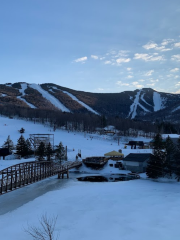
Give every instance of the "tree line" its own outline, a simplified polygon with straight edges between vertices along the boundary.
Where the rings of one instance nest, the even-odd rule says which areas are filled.
[[[54,110],[42,109],[36,109],[17,106],[11,104],[1,105],[0,103],[0,115],[8,116],[9,118],[13,118],[14,116],[18,118],[24,119],[28,121],[32,121],[42,123],[42,124],[47,123],[54,128],[58,128],[63,127],[67,130],[74,131],[80,131],[95,132],[97,128],[103,128],[108,125],[113,125],[116,129],[120,131],[125,135],[128,129],[131,128],[144,131],[145,133],[154,132],[158,131],[157,125],[151,122],[145,121],[138,121],[129,119],[125,119],[118,116],[113,117],[111,116],[108,117],[103,115],[97,115],[90,113],[68,113]]]
[[[147,166],[146,171],[147,177],[155,179],[161,177],[173,178],[174,176],[179,182],[180,180],[180,138],[178,139],[176,143],[175,144],[169,136],[164,141],[162,138],[161,134],[159,133],[154,137],[153,142],[153,155],[151,155],[150,159]]]
[[[36,149],[33,147],[31,142],[29,138],[25,139],[23,135],[21,135],[17,141],[16,147],[10,137],[9,135],[6,140],[2,146],[4,148],[8,148],[8,149],[11,154],[14,149],[16,154],[21,158],[27,158],[33,156],[35,156],[37,160],[42,161],[46,160],[48,161],[52,161],[50,160],[55,159],[61,162],[63,160],[67,160],[67,148],[64,147],[62,142],[55,146],[55,150],[54,148],[51,144],[50,141],[47,145],[43,142],[40,142],[37,148]]]

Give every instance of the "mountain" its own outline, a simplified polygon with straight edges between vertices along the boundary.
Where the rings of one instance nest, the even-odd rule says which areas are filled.
[[[60,86],[52,83],[37,85],[39,84],[32,84],[19,82],[13,84],[9,83],[5,84],[0,84],[0,106],[11,104],[21,107],[40,109],[45,109],[56,110],[64,112],[79,113],[88,113],[107,116],[151,121],[160,120],[166,120],[175,122],[179,122],[180,112],[180,94],[174,94],[158,92],[150,88],[144,88],[140,90],[138,89],[134,91],[126,91],[118,93],[93,93],[81,91],[78,91]]]

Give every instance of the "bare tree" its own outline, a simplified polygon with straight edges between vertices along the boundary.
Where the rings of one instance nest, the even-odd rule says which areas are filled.
[[[54,234],[56,222],[57,222],[57,216],[54,216],[50,218],[47,217],[47,214],[43,214],[41,218],[39,220],[40,226],[36,227],[37,226],[29,226],[28,224],[28,228],[24,230],[28,233],[28,234],[32,236],[34,240],[58,240],[58,235],[56,235]]]

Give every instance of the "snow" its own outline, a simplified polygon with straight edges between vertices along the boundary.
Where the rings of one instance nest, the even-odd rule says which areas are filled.
[[[170,138],[179,138],[180,136],[180,135],[176,134],[162,134],[162,138],[166,139],[169,135]]]
[[[27,83],[21,83],[21,89],[19,89],[19,92],[23,93],[22,94],[23,97],[25,94],[25,92],[24,92],[27,88]],[[17,97],[17,98],[23,101],[29,106],[32,108],[36,108],[34,105],[28,102],[23,98],[20,96]]]
[[[162,109],[162,101],[161,96],[158,92],[154,92],[153,95],[154,109],[154,111],[158,111]]]
[[[136,95],[133,103],[130,107],[130,111],[128,117],[132,116],[131,117],[131,119],[134,119],[137,114],[136,110],[137,112],[137,106],[141,107],[145,112],[151,112],[139,103],[140,93],[141,95],[141,89]]]
[[[136,239],[141,240],[171,240],[169,239],[178,240],[180,235],[179,220],[179,205],[180,193],[179,189],[180,183],[160,183],[147,180],[135,180],[124,182],[102,183],[79,182],[74,179],[65,180],[67,179],[56,180],[53,178],[26,187],[7,194],[0,197],[0,204],[7,208],[7,203],[11,203],[9,207],[11,210],[11,204],[17,205],[17,198],[21,197],[20,201],[25,198],[27,202],[16,209],[6,213],[0,216],[0,220],[1,224],[0,229],[4,240],[16,239],[21,240],[28,240],[33,239],[23,229],[27,229],[28,225],[39,226],[39,219],[45,212],[49,217],[58,216],[55,229],[55,233],[59,233],[59,239],[68,240],[76,239],[81,240],[97,240],[101,239],[106,240],[115,240],[119,239],[128,240],[132,240]],[[29,194],[34,195],[38,190],[42,191],[41,186],[42,184],[44,189],[49,181],[56,185],[59,180],[60,187],[35,198],[28,202],[27,195]],[[19,190],[19,196],[16,194]]]
[[[1,97],[4,97],[8,95],[6,94],[1,93]]]
[[[97,115],[101,115],[99,113],[94,110],[89,106],[78,99],[72,94],[66,91],[62,91],[74,100],[76,101],[81,105],[91,112]]]
[[[97,183],[77,181],[76,177],[83,175],[70,172],[70,179],[59,179],[55,176],[22,188],[4,195],[0,196],[0,230],[3,240],[9,240],[13,239],[24,240],[31,240],[32,238],[23,230],[31,226],[39,226],[39,220],[44,212],[49,217],[58,216],[55,229],[55,233],[59,233],[59,239],[68,240],[78,239],[79,240],[118,240],[116,239],[131,240],[137,239],[140,240],[178,240],[180,235],[179,220],[180,204],[179,206],[180,192],[180,183],[174,182],[160,182],[148,180],[145,174],[141,174],[143,179],[119,182],[105,182]],[[124,150],[124,144],[130,139],[122,137],[120,145],[110,137],[107,137],[96,134],[88,134],[73,132],[69,132],[58,129],[54,132],[55,136],[55,145],[61,141],[68,146],[68,160],[75,159],[78,149],[82,149],[82,156],[102,156],[109,151],[121,149],[125,156],[131,152],[150,152],[152,149],[130,149],[130,147]],[[0,117],[0,144],[1,146],[9,134],[14,142],[21,136],[18,131],[21,127],[25,128],[24,138],[28,138],[30,133],[52,133],[51,127],[22,120],[12,119]],[[0,165],[1,169],[25,160],[0,160]],[[110,168],[107,164],[100,173],[113,173],[119,169]],[[78,170],[86,172],[86,168],[84,165]],[[139,137],[135,140],[141,140],[150,141],[150,139],[146,139]],[[91,174],[99,174],[94,169]],[[128,171],[119,171],[124,173]],[[34,160],[30,158],[28,161]]]
[[[180,106],[176,107],[176,108],[172,110],[172,113],[180,109]]]
[[[139,93],[138,91],[136,95],[133,103],[130,107],[130,111],[128,117],[132,114],[131,119],[134,119],[137,114],[136,112],[138,104],[139,104],[139,98],[141,91],[140,89]]]
[[[138,104],[144,111],[149,112],[151,112],[139,103]]]
[[[44,98],[45,98],[50,102],[56,107],[61,110],[65,112],[69,112],[71,111],[67,108],[57,99],[48,92],[41,88],[40,85],[36,84],[29,84],[30,87],[40,92]]]

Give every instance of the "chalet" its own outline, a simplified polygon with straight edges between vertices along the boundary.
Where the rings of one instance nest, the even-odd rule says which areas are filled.
[[[125,157],[123,161],[124,167],[127,170],[129,170],[133,172],[144,172],[146,171],[147,163],[149,160],[152,154],[148,153],[131,153],[129,154]]]
[[[11,154],[8,148],[0,148],[0,160],[2,156],[4,161],[5,157]]]

